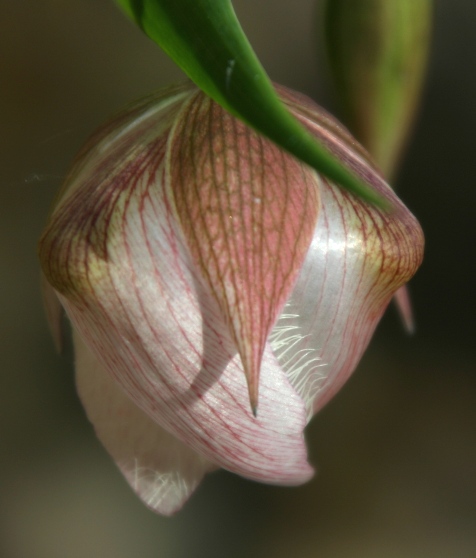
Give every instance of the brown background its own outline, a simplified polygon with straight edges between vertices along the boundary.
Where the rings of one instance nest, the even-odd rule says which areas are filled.
[[[410,339],[403,334],[391,307],[357,373],[341,393],[313,422],[307,433],[312,459],[320,472],[309,485],[295,489],[257,485],[224,472],[210,476],[182,512],[172,520],[153,515],[136,499],[92,433],[74,392],[71,351],[58,358],[48,335],[39,293],[36,243],[51,200],[73,156],[89,132],[122,104],[181,77],[180,71],[117,10],[111,0],[0,0],[0,556],[7,558],[217,558],[221,557],[418,558],[472,557],[476,555],[476,467],[475,250],[476,154],[474,136],[476,125],[476,4],[470,0],[439,0],[437,6],[433,54],[422,111],[397,185],[403,198],[421,220],[427,235],[426,261],[411,286],[418,322],[418,334]],[[313,0],[236,0],[235,6],[247,33],[272,78],[311,95],[329,108],[333,107],[322,60],[312,28],[317,6]]]

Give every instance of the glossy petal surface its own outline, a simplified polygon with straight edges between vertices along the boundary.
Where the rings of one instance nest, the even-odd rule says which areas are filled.
[[[323,183],[321,191],[323,204],[322,215],[296,287],[271,336],[271,342],[279,359],[294,385],[306,402],[310,416],[325,404],[340,388],[355,368],[396,288],[406,281],[410,272],[399,255],[389,250],[395,235],[402,232],[399,227],[392,227],[392,220],[375,214],[372,209],[355,200],[351,201],[336,188]],[[414,247],[407,246],[412,253]]]
[[[320,179],[321,210],[314,236],[295,289],[271,335],[270,341],[274,351],[293,384],[306,402],[310,416],[325,404],[340,388],[355,368],[370,340],[373,332],[394,293],[411,278],[420,264],[423,252],[423,238],[421,229],[416,220],[401,203],[376,169],[362,148],[355,149],[355,142],[345,128],[305,99],[297,108],[291,100],[306,125],[328,143],[328,147],[392,203],[396,210],[392,213],[386,213],[340,190],[326,180]]]

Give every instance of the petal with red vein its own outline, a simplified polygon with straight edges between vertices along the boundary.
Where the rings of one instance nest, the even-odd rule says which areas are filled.
[[[423,242],[420,228],[414,217],[408,212],[405,220],[372,207],[322,180],[321,185],[322,209],[314,237],[295,288],[270,337],[271,346],[294,386],[307,403],[309,418],[337,392],[355,368],[370,340],[374,330],[394,292],[412,276],[421,261]]]
[[[189,101],[174,129],[167,158],[170,187],[179,219],[196,266],[207,280],[210,289],[223,311],[242,360],[248,383],[251,405],[255,409],[258,402],[259,374],[264,347],[270,331],[291,291],[309,246],[318,216],[319,200],[314,172],[238,121],[200,92]]]
[[[99,160],[100,171],[92,164],[83,167],[81,179],[83,185],[62,201],[43,237],[41,248],[46,269],[73,324],[105,368],[139,407],[153,420],[211,462],[247,477],[271,483],[298,484],[307,481],[314,472],[308,463],[303,431],[306,420],[304,405],[270,351],[264,353],[261,375],[260,417],[256,420],[250,413],[243,367],[225,323],[223,314],[196,264],[191,258],[182,230],[170,208],[172,201],[164,189],[164,137],[154,140],[142,146],[135,143],[135,158],[113,156]],[[127,135],[120,141],[127,145]]]

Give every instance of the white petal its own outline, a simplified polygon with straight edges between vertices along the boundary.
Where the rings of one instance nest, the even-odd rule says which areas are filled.
[[[395,290],[414,272],[409,265],[406,274],[403,263],[412,259],[404,251],[413,249],[410,236],[406,237],[399,219],[386,215],[323,181],[321,185],[322,211],[308,255],[294,290],[270,337],[271,346],[294,386],[306,401],[309,418],[337,392],[355,368],[371,338],[373,332]]]
[[[155,511],[169,516],[179,510],[196,488],[206,473],[216,468],[213,464],[201,457],[155,423],[129,399],[86,346],[77,333],[74,333],[74,341],[76,360],[76,379],[78,392],[89,419],[93,423],[97,435],[113,458],[131,486],[145,504]]]

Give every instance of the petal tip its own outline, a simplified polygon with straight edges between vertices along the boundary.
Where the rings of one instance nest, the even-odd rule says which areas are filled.
[[[411,301],[407,285],[404,285],[398,289],[394,296],[394,300],[405,330],[407,334],[412,335],[415,333],[415,323]]]
[[[250,362],[251,359],[247,358],[246,354],[240,355],[247,383],[250,407],[254,418],[257,418],[258,411],[259,389],[261,358],[256,360],[258,362]]]

